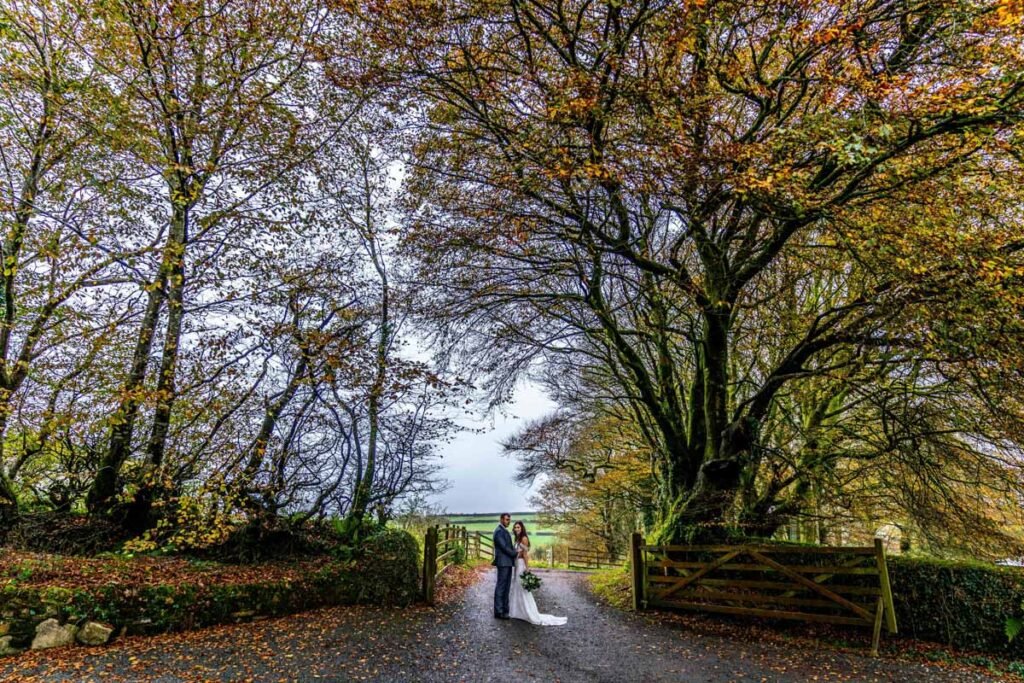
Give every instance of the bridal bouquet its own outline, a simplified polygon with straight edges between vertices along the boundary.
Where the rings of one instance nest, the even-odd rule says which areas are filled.
[[[541,586],[541,579],[531,572],[529,571],[524,571],[520,576],[522,588],[528,592],[532,592]]]

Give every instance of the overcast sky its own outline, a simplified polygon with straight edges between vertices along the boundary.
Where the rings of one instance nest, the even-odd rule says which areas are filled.
[[[479,433],[464,432],[451,442],[442,447],[444,476],[452,486],[435,500],[447,513],[475,513],[528,511],[533,508],[528,501],[532,491],[516,485],[512,479],[516,466],[515,460],[501,456],[500,442],[515,432],[525,423],[551,412],[556,407],[537,387],[526,383],[516,391],[513,402],[491,417],[472,423],[465,423],[468,427],[485,430]]]

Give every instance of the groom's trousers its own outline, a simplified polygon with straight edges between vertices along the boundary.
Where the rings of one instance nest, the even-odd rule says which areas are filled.
[[[500,566],[496,568],[497,570],[497,581],[494,593],[494,614],[503,616],[508,615],[510,610],[509,603],[510,588],[513,572],[513,567],[509,566]]]

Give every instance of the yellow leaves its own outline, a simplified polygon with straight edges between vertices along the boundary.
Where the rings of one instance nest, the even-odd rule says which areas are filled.
[[[754,192],[774,192],[783,188],[793,178],[792,170],[786,166],[769,170],[756,168],[749,168],[734,179],[736,192],[741,195]]]
[[[1017,26],[1024,23],[1024,0],[1001,0],[996,7],[995,16],[997,25],[1005,27]]]
[[[567,180],[574,176],[572,167],[570,165],[558,164],[552,168],[546,169],[543,172],[546,177],[556,180]]]
[[[926,264],[918,261],[914,261],[909,258],[902,256],[894,258],[895,265],[901,270],[916,275],[927,273],[930,267]]]
[[[3,273],[4,277],[13,277],[17,271],[17,259],[15,255],[10,255],[3,259]]]
[[[570,159],[557,161],[552,167],[544,170],[544,175],[554,180],[566,180],[574,178],[604,181],[615,179],[616,175],[607,165],[591,161],[585,161],[581,163],[574,163]]]
[[[549,104],[546,113],[548,120],[555,122],[573,122],[582,120],[591,115],[598,113],[598,105],[596,97],[579,96],[557,104]]]
[[[605,180],[613,178],[613,174],[605,165],[587,161],[589,162],[584,163],[581,169],[581,174],[585,177],[598,180]]]
[[[982,261],[979,266],[978,273],[981,279],[991,285],[998,285],[1019,278],[1024,277],[1024,266],[1013,263],[1004,258],[990,258]]]
[[[151,552],[157,549],[158,545],[152,538],[151,532],[147,531],[141,536],[130,540],[124,543],[123,548],[123,552],[132,553],[142,553]]]

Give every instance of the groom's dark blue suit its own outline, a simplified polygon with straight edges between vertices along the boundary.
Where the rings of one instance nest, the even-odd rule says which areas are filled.
[[[498,617],[507,617],[509,613],[509,600],[510,586],[517,553],[514,548],[510,534],[506,527],[499,524],[496,528],[493,535],[494,558],[492,563],[497,569],[497,581],[494,593],[494,615]]]

